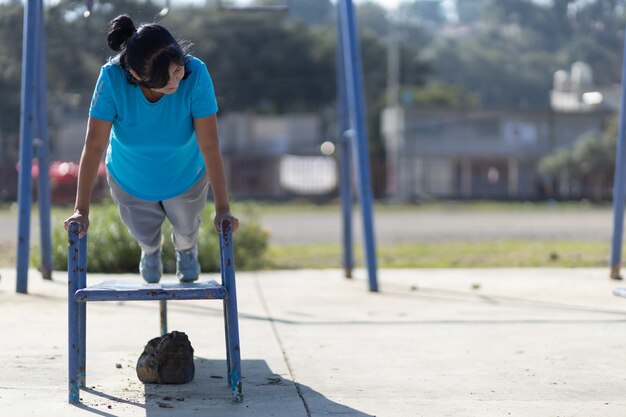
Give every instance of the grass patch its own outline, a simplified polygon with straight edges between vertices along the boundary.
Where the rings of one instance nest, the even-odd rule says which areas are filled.
[[[526,267],[602,267],[608,265],[609,245],[603,242],[566,241],[501,240],[503,241],[461,241],[388,245],[378,246],[378,264],[380,268],[459,268]],[[292,246],[270,246],[268,256],[269,268],[285,269],[306,268],[334,268],[341,267],[342,247],[338,244],[311,244]],[[357,244],[354,254],[357,267],[363,265],[363,248]]]
[[[452,240],[447,242],[407,243],[392,245],[378,245],[378,266],[384,268],[524,267],[604,267],[608,265],[611,242],[515,240]],[[447,202],[443,201],[412,205],[375,203],[375,212],[404,212],[427,211],[489,212],[524,211],[528,212],[610,210],[610,206],[589,204],[585,202]],[[340,242],[335,243],[279,246],[271,245],[263,257],[252,253],[240,253],[247,259],[257,259],[258,263],[247,265],[249,269],[337,268],[341,266],[342,247]],[[249,218],[295,213],[340,212],[340,206],[337,201],[326,204],[314,204],[310,202],[267,202],[241,201],[234,206],[234,213],[245,222]],[[239,251],[243,250],[248,245],[262,248],[268,237],[261,224],[255,224],[259,230],[249,235],[238,231]],[[11,245],[0,242],[0,267],[14,267],[16,249]],[[60,228],[63,219],[72,213],[72,206],[53,206],[51,216],[52,228]],[[0,215],[17,217],[16,205],[0,204]],[[98,213],[112,209],[109,200],[92,206],[92,213]],[[357,245],[354,252],[356,266],[363,266],[362,246]],[[38,242],[34,237],[31,253],[36,259],[39,249],[35,247]],[[137,262],[138,254],[133,252],[130,257],[134,266]],[[35,205],[32,213],[33,217],[39,216]],[[210,215],[206,219],[204,228],[210,224]],[[215,237],[211,236],[207,239],[212,245]],[[110,214],[111,219],[117,219],[117,214]],[[66,251],[64,242],[60,251]],[[244,261],[237,266],[244,267]],[[354,211],[359,209],[355,204]]]
[[[553,241],[508,240],[504,241],[460,241],[387,245],[378,246],[378,264],[380,268],[465,268],[528,267],[608,267],[610,250],[610,243],[578,241]],[[263,269],[295,269],[302,268],[313,269],[340,268],[342,264],[342,249],[340,244],[316,244],[281,246],[270,245],[264,265],[254,265]],[[0,267],[15,267],[15,248],[10,245],[0,245]],[[356,245],[354,253],[355,265],[364,266],[362,245]],[[40,250],[36,247],[32,247],[31,254]]]
[[[137,273],[141,250],[119,218],[117,207],[110,202],[91,205],[88,245],[88,271],[103,273]],[[245,219],[240,226],[235,236],[235,262],[239,270],[252,270],[261,269],[266,263],[265,257],[269,236],[257,221],[253,206],[237,205],[235,209],[241,219]],[[219,270],[219,251],[218,236],[213,226],[214,208],[209,203],[201,215],[202,223],[198,237],[198,259],[204,272],[214,272]],[[67,233],[63,227],[63,219],[70,215],[73,209],[65,207],[54,207],[51,214],[52,238],[52,270],[61,271],[67,269]],[[162,227],[163,243],[163,261],[165,273],[175,273],[174,247],[170,238],[172,225],[166,220]],[[35,241],[30,253],[32,267],[39,267],[41,263],[40,254]],[[14,257],[0,258],[0,262],[10,262],[15,265]],[[32,214],[37,215],[35,209]]]
[[[16,268],[16,247],[11,243],[0,243],[0,267],[9,268]]]

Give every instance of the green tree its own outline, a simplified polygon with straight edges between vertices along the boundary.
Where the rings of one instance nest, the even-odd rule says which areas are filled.
[[[356,11],[358,25],[360,30],[371,32],[374,36],[378,36],[380,39],[384,39],[388,35],[389,29],[389,24],[387,16],[387,11],[379,4],[372,1],[366,1],[359,4]]]
[[[2,96],[0,103],[0,162],[16,156],[17,152],[17,139],[19,131],[20,111],[20,103],[22,44],[23,6],[14,2],[9,4],[0,4],[0,43],[0,89]]]
[[[619,119],[614,115],[602,132],[592,132],[581,136],[571,148],[562,148],[540,160],[539,169],[540,173],[553,180],[566,183],[568,187],[572,182],[579,184],[582,189],[581,197],[599,200],[610,198],[615,168],[615,154]],[[575,197],[569,195],[565,197]]]
[[[545,2],[530,0],[459,0],[456,5],[460,23],[473,22],[473,26],[465,27],[462,36],[437,36],[427,48],[427,54],[434,58],[437,80],[445,84],[459,85],[479,97],[482,106],[490,108],[529,108],[542,109],[548,107],[548,92],[551,88],[552,76],[555,71],[570,67],[574,61],[583,61],[591,65],[596,83],[602,86],[621,82],[621,61],[626,4],[625,0],[592,0],[588,1],[560,0]],[[470,8],[470,18],[462,14],[468,12],[464,7]]]
[[[477,106],[478,102],[478,98],[461,87],[457,86],[444,84],[436,81],[421,87],[416,87],[405,89],[409,94],[414,105],[418,107],[441,108],[472,108]]]
[[[472,25],[478,22],[480,17],[482,4],[485,0],[455,0],[455,5],[458,21],[461,25]]]
[[[548,104],[548,92],[551,87],[552,75],[559,67],[550,53],[538,50],[533,47],[534,38],[530,32],[525,36],[505,37],[495,30],[474,37],[443,39],[436,44],[435,71],[439,80],[444,83],[460,86],[479,98],[480,104],[487,108],[545,108]]]
[[[332,19],[334,12],[333,5],[330,0],[299,0],[290,2],[289,18],[302,23],[312,26],[316,25],[321,26],[325,26],[332,25]]]
[[[442,0],[413,0],[402,2],[398,7],[398,13],[408,19],[411,19],[426,27],[439,27],[446,23],[446,17],[442,7]]]
[[[281,16],[271,15],[227,14],[219,15],[192,7],[179,9],[167,19],[167,24],[176,29],[180,35],[195,42],[193,53],[206,62],[215,84],[221,111],[236,111],[253,110],[266,113],[278,113],[290,111],[312,111],[333,100],[335,92],[334,57],[326,48],[318,46],[314,31],[300,23],[284,24]]]

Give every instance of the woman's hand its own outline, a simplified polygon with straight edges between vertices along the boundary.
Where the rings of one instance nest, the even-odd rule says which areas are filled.
[[[89,218],[88,213],[83,213],[80,209],[76,209],[72,215],[64,221],[64,227],[67,232],[69,223],[73,221],[77,222],[82,226],[79,233],[79,237],[85,236],[89,227]]]
[[[214,219],[214,224],[217,231],[221,233],[221,222],[225,219],[230,219],[232,226],[232,232],[235,232],[238,228],[239,224],[239,220],[235,217],[227,210],[223,211],[218,211]]]

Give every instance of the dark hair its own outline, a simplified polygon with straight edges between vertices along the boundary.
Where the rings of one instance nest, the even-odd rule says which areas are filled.
[[[141,85],[148,88],[161,88],[167,84],[170,76],[169,69],[171,63],[185,66],[185,73],[183,79],[187,78],[190,72],[185,65],[190,57],[186,54],[190,46],[189,42],[178,42],[165,27],[157,24],[143,24],[137,30],[129,15],[120,15],[109,23],[107,38],[107,43],[112,50],[120,52],[113,60],[124,69],[129,83]],[[130,72],[131,68],[142,80],[135,79]]]

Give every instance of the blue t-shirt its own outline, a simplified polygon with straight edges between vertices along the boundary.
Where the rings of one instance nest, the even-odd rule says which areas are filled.
[[[205,63],[191,56],[185,66],[190,75],[181,81],[176,93],[163,95],[157,102],[152,103],[147,100],[140,87],[129,83],[123,70],[117,63],[110,62],[103,66],[94,91],[89,113],[91,117],[113,122],[106,156],[106,165],[109,172],[123,190],[138,198],[151,201],[158,201],[176,197],[190,188],[205,172],[205,164],[197,142],[192,118],[200,118],[217,113],[217,106],[213,85]]]

